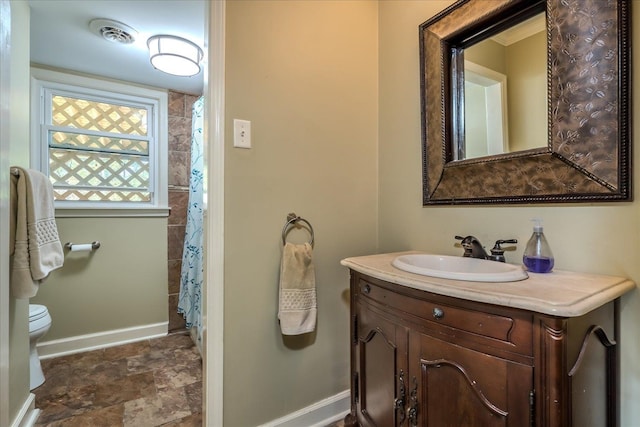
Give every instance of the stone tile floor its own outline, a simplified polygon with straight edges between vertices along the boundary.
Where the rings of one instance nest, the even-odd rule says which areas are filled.
[[[41,361],[46,380],[44,384],[33,391],[36,396],[36,407],[42,410],[36,426],[61,427],[118,427],[143,427],[166,426],[198,427],[202,426],[202,362],[196,347],[188,334],[174,334],[161,338],[137,342],[120,346],[55,358]]]

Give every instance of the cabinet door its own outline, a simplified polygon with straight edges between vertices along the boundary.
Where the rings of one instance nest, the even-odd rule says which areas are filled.
[[[439,427],[495,427],[500,426],[523,427],[532,425],[533,409],[533,367],[486,354],[432,337],[412,332],[410,339],[410,364],[409,405],[410,411],[409,426]]]
[[[383,315],[374,312],[365,304],[358,303],[357,308],[357,315],[358,323],[356,351],[356,365],[359,381],[359,394],[356,398],[357,418],[361,426],[393,427],[401,424],[405,415],[404,407],[407,398],[403,399],[406,372],[408,331]]]

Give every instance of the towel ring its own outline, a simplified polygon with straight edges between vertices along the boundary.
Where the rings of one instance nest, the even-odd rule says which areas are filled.
[[[289,213],[287,216],[287,221],[284,226],[282,232],[282,239],[283,245],[286,244],[286,236],[289,226],[293,225],[299,221],[304,222],[308,227],[311,234],[311,238],[309,243],[312,247],[314,243],[314,232],[313,228],[309,222],[305,219],[296,215],[295,213]]]

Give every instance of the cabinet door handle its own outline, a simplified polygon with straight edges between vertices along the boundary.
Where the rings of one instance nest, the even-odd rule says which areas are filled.
[[[401,425],[404,423],[406,415],[405,414],[406,409],[405,404],[406,395],[404,379],[404,373],[402,369],[400,370],[398,381],[399,385],[399,397],[394,400],[394,408],[398,417],[397,425]]]
[[[418,386],[417,382],[417,378],[414,376],[412,379],[413,387],[410,393],[410,406],[407,411],[407,416],[409,420],[409,427],[418,427],[418,405],[417,390]]]
[[[433,310],[433,317],[436,319],[442,319],[444,316],[444,310],[440,309],[442,308],[435,307]]]
[[[403,399],[399,398],[396,398],[394,402],[394,408],[396,412],[399,416],[398,425],[400,425],[404,422],[405,418],[405,403]]]
[[[369,294],[371,292],[371,288],[370,285],[366,284],[363,288],[363,292],[366,294]]]
[[[418,425],[417,422],[417,408],[413,407],[410,407],[408,411],[408,415],[410,426],[414,427]]]

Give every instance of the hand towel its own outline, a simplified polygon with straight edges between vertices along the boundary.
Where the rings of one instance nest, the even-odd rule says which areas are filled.
[[[20,171],[17,180],[12,178],[11,195],[11,225],[16,230],[11,230],[10,235],[15,235],[15,240],[10,243],[10,252],[13,256],[10,272],[10,282],[12,294],[16,298],[30,298],[35,296],[41,282],[54,270],[62,267],[64,259],[64,253],[60,242],[56,225],[52,184],[46,176],[38,171],[21,168],[16,168]]]
[[[317,306],[315,276],[315,271],[312,259],[312,248],[310,244],[297,245],[286,243],[283,250],[280,272],[279,295],[279,308],[278,315],[282,335],[298,335],[311,332],[316,328]]]

